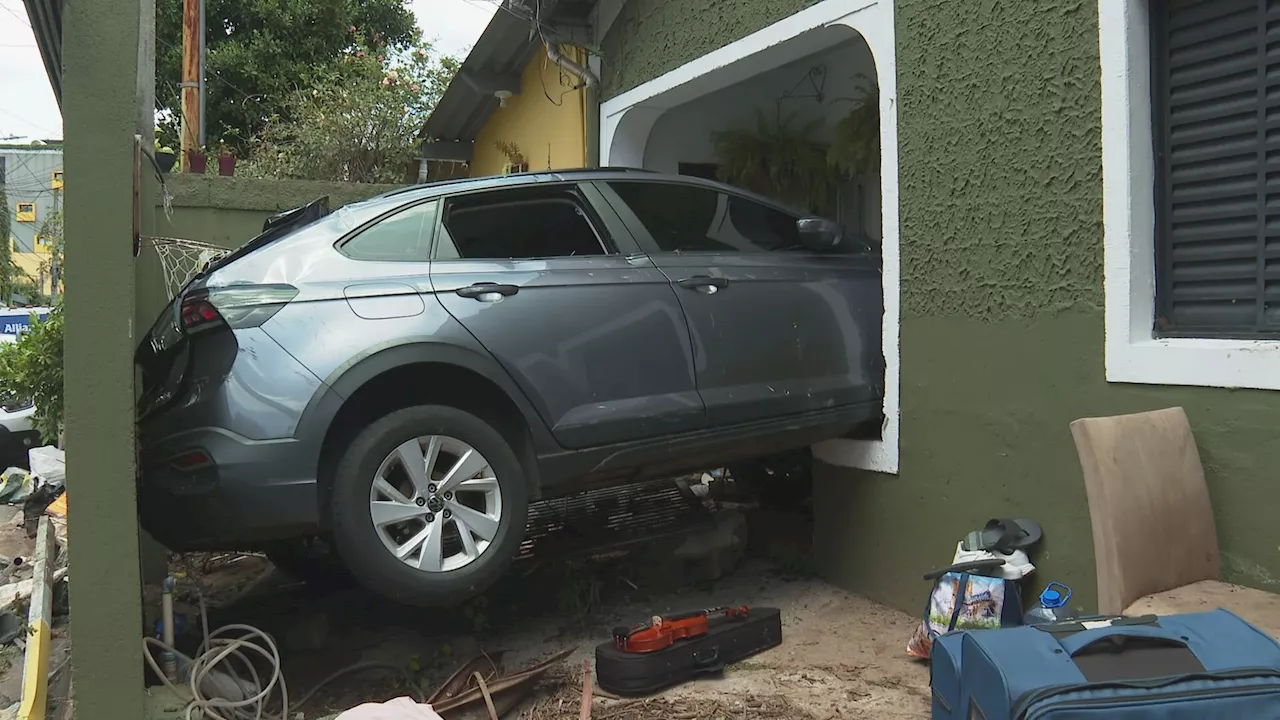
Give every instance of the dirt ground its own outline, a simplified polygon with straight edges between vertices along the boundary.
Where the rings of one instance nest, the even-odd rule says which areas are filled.
[[[821,719],[922,718],[929,717],[929,679],[927,666],[907,659],[903,647],[915,624],[911,617],[812,579],[784,579],[773,573],[765,562],[750,562],[709,591],[687,592],[667,597],[657,611],[710,606],[726,602],[781,608],[783,620],[783,645],[729,667],[722,677],[700,680],[671,689],[655,700],[637,702],[598,700],[592,718],[674,718],[693,710],[689,718],[817,718]],[[555,706],[565,705],[562,711],[552,712],[551,703],[543,702],[525,711],[519,717],[543,720],[578,717],[580,681],[568,680],[565,690],[553,695]],[[513,647],[527,648],[530,656],[556,648],[538,645],[536,628],[508,640]],[[566,664],[576,670],[601,638],[597,636],[577,641],[578,649]],[[618,619],[642,617],[651,606],[618,608]]]
[[[388,605],[355,588],[339,585],[322,589],[302,585],[272,570],[263,557],[184,558],[188,580],[198,580],[212,605],[211,626],[248,622],[278,639],[290,695],[295,699],[337,670],[357,662],[382,662],[405,671],[356,674],[326,684],[301,710],[307,719],[331,717],[362,702],[378,702],[418,692],[428,695],[465,660],[482,652],[499,657],[506,672],[525,668],[558,651],[572,648],[572,653],[509,718],[559,720],[579,717],[583,663],[614,626],[635,623],[657,613],[725,605],[781,608],[783,623],[783,645],[729,667],[722,676],[687,683],[645,700],[621,700],[595,695],[593,720],[784,718],[829,720],[867,718],[927,718],[929,714],[929,668],[906,657],[904,647],[916,621],[912,617],[840,590],[807,575],[794,556],[753,543],[753,552],[731,572],[715,580],[686,576],[666,583],[654,582],[637,567],[670,551],[654,547],[627,557],[589,563],[552,564],[517,572],[474,603],[452,611],[432,611]]]

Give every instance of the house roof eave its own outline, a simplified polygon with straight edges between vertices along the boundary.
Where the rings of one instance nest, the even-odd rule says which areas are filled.
[[[494,94],[495,88],[518,92],[523,71],[541,43],[530,21],[520,16],[518,9],[510,9],[504,4],[496,13],[474,46],[419,133],[423,140],[473,141],[500,103]],[[588,9],[594,6],[594,0],[542,0],[544,25],[576,19],[582,23]]]
[[[62,99],[62,0],[24,0],[27,13],[46,71],[50,85],[60,108]]]

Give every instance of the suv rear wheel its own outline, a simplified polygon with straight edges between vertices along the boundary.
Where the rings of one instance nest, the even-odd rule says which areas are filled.
[[[331,508],[334,542],[350,570],[365,586],[395,601],[424,606],[448,605],[473,597],[499,578],[511,563],[523,537],[527,517],[528,495],[525,473],[508,441],[485,421],[464,411],[444,406],[419,406],[396,411],[373,423],[354,439],[337,467]]]

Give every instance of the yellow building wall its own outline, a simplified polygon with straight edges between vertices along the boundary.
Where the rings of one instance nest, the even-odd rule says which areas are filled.
[[[46,272],[42,277],[41,270],[41,265],[48,261],[49,254],[41,252],[12,252],[12,258],[15,265],[24,273],[41,285],[41,291],[48,295],[51,291],[51,280]],[[1,308],[4,303],[0,303]]]
[[[510,160],[495,145],[500,142],[517,144],[530,171],[579,168],[585,167],[585,90],[574,89],[577,79],[561,70],[546,57],[545,48],[541,48],[522,73],[520,94],[508,99],[505,107],[498,107],[476,137],[471,166],[471,177],[501,174]],[[581,62],[583,53],[576,49],[565,48],[566,56]]]

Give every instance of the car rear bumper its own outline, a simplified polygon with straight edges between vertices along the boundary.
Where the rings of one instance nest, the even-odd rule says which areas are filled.
[[[297,537],[317,532],[321,526],[314,459],[317,455],[295,440],[252,441],[217,428],[204,428],[171,435],[146,447],[138,491],[139,520],[148,533],[171,550],[250,550],[273,540]],[[188,458],[192,452],[202,453],[208,460],[195,467],[174,460]]]
[[[13,431],[0,426],[0,461],[7,463],[18,463],[26,467],[28,450],[41,445],[42,441],[40,433],[33,429]]]

